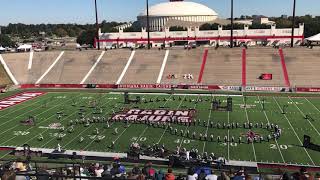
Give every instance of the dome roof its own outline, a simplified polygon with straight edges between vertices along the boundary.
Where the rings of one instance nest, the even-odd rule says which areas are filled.
[[[166,2],[157,4],[153,6],[149,7],[149,16],[218,16],[218,15],[215,11],[204,5],[198,3],[192,2],[177,1],[173,1],[171,2]],[[147,14],[147,10],[144,11],[144,12],[139,15],[140,16],[146,16]]]

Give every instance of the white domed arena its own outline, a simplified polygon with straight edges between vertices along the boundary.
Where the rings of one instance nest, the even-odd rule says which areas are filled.
[[[188,1],[180,0],[171,0],[168,2],[160,3],[149,7],[149,22],[151,31],[161,31],[168,21],[175,20],[187,22],[191,22],[202,23],[216,20],[218,18],[218,14],[214,10],[204,5],[197,3]],[[144,28],[147,24],[147,9],[138,16],[138,20]]]

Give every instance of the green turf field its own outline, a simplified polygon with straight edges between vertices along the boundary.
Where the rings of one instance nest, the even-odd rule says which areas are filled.
[[[33,147],[44,148],[56,148],[58,143],[65,149],[72,150],[80,150],[104,152],[126,152],[132,142],[149,145],[156,143],[163,144],[168,148],[174,150],[178,147],[190,149],[195,147],[201,152],[212,152],[229,160],[233,160],[311,165],[320,165],[320,152],[302,148],[303,135],[309,135],[314,143],[320,144],[320,99],[316,97],[298,98],[265,96],[267,97],[251,96],[245,98],[241,96],[233,96],[233,112],[220,112],[211,110],[211,100],[215,98],[225,102],[226,97],[217,95],[179,95],[157,94],[130,94],[130,98],[141,97],[143,103],[126,105],[123,102],[123,94],[108,93],[64,92],[51,92],[44,95],[1,111],[0,112],[0,146],[21,146],[26,143]],[[127,126],[122,122],[109,122],[111,128],[106,128],[106,122],[92,123],[88,126],[81,124],[74,125],[73,133],[68,132],[70,120],[79,119],[79,108],[83,106],[85,118],[100,117],[110,117],[113,112],[118,112],[124,108],[158,109],[162,106],[168,110],[186,110],[192,108],[196,109],[195,119],[202,123],[191,127],[180,124],[171,124],[173,128],[179,130],[177,135],[172,134],[168,128],[148,126],[144,124],[131,124]],[[243,143],[238,143],[238,137],[247,133],[250,129],[245,129],[241,126],[247,122],[269,124],[277,124],[282,130],[282,134],[279,140],[267,142],[247,143],[245,137],[241,138]],[[214,136],[214,142],[195,139],[180,135],[180,130],[193,132],[205,134]],[[240,128],[212,128],[208,125],[211,121],[215,124],[240,123]],[[25,120],[30,116],[36,116],[36,126],[24,126],[19,122]],[[265,137],[271,132],[267,129],[254,126],[253,131]],[[217,135],[223,139],[226,135],[230,141],[235,136],[235,142],[226,143],[217,141]],[[66,128],[63,132],[58,129],[50,129],[54,123],[59,123]],[[287,105],[286,114],[281,114],[283,105]],[[65,115],[59,120],[56,112],[61,112]],[[110,150],[111,141],[115,141],[115,147]],[[95,128],[99,128],[99,136],[94,134]],[[90,107],[95,100],[97,109]],[[265,111],[262,110],[262,99],[264,99]],[[114,134],[114,128],[118,128],[118,134]],[[43,137],[42,141],[38,140],[40,133]],[[153,101],[145,104],[144,99]],[[83,142],[79,142],[80,136],[84,138]],[[304,119],[307,114],[312,119]],[[102,114],[93,114],[101,110]],[[59,140],[58,135],[64,136]],[[201,98],[202,102],[195,102]],[[243,106],[245,99],[247,106]],[[97,137],[102,140],[97,142]],[[2,154],[2,159],[7,154]],[[156,102],[157,97],[160,101]]]

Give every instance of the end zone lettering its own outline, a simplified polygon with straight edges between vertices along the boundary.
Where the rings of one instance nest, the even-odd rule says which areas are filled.
[[[186,110],[157,110],[137,109],[132,109],[113,115],[112,120],[119,120],[140,121],[161,122],[165,122],[170,121],[174,119],[183,123],[186,122],[192,122],[193,119],[196,113],[196,109]]]
[[[2,110],[10,107],[15,105],[26,101],[37,97],[42,95],[46,93],[44,92],[23,92],[25,93],[20,93],[10,97],[0,100],[0,110]]]

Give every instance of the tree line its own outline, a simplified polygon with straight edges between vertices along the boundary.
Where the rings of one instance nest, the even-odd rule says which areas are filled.
[[[0,36],[0,45],[5,46],[12,46],[16,43],[12,39],[27,39],[31,38],[35,39],[45,37],[77,37],[77,42],[81,44],[93,44],[96,33],[96,29],[95,24],[83,24],[85,25],[78,24],[32,24],[28,25],[26,24],[18,23],[16,24],[10,24],[1,28],[2,33]],[[308,37],[318,33],[320,33],[320,16],[313,17],[310,15],[304,15],[296,18],[296,22],[295,26],[298,26],[300,22],[305,24],[305,37]],[[123,24],[126,24],[126,22],[108,22],[104,20],[99,25],[103,33],[104,32],[117,32],[118,30],[116,27]],[[292,17],[285,18],[279,17],[272,17],[268,19],[275,22],[278,28],[290,28],[292,23]],[[134,22],[132,26],[124,30],[126,32],[137,32],[142,31],[139,22]],[[200,30],[214,30],[218,29],[218,24],[210,24],[206,23],[208,24],[203,24],[200,28]],[[258,24],[254,24],[249,28],[254,29],[267,29],[271,27],[268,25]],[[171,27],[170,30],[182,31],[186,28],[180,27]],[[244,24],[235,24],[234,27],[236,29],[243,29]],[[248,18],[248,16],[242,16],[237,19],[244,19]],[[223,27],[226,29],[230,29],[232,26],[228,25]]]
[[[5,46],[12,46],[16,43],[12,39],[34,39],[38,40],[45,37],[77,37],[77,42],[81,44],[93,44],[93,39],[95,36],[96,28],[95,24],[87,24],[81,25],[83,24],[21,24],[23,23],[11,24],[11,23],[6,26],[1,27],[0,41],[0,45]],[[108,22],[104,20],[100,23],[100,27],[103,32],[115,32],[119,31],[115,27],[126,23],[124,22]]]

